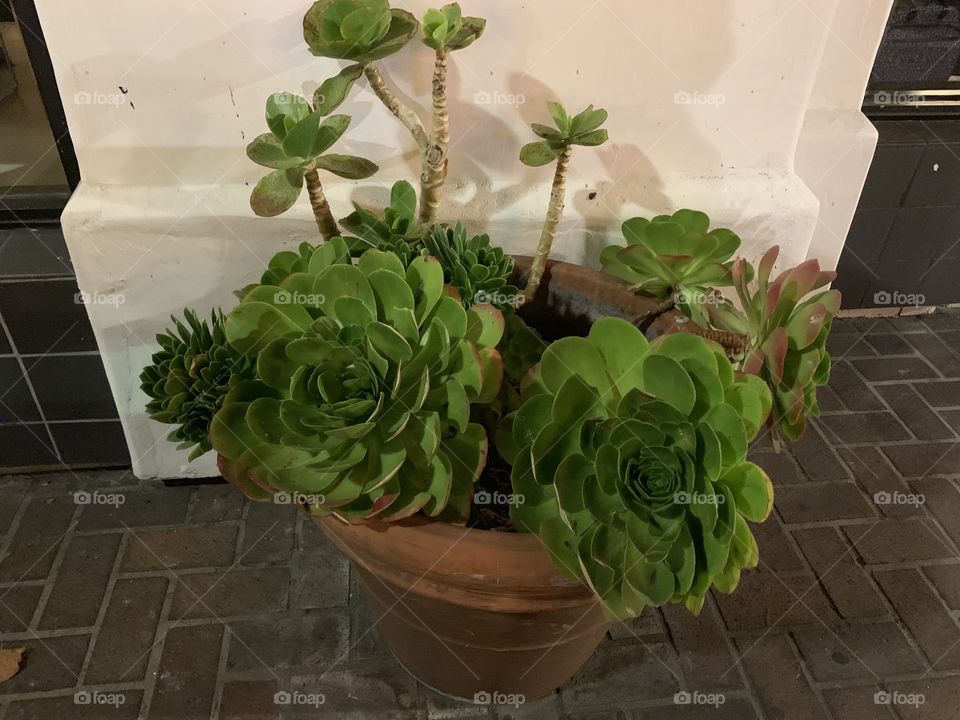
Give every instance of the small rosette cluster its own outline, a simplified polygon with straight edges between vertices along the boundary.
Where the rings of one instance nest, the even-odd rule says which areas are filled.
[[[387,0],[318,0],[306,13],[303,24],[304,38],[311,52],[316,56],[350,60],[364,64],[389,56],[399,50],[417,34],[419,27],[417,19],[407,11],[391,8]]]
[[[637,616],[645,607],[680,602],[696,614],[711,586],[729,593],[738,585],[741,569],[757,566],[759,551],[746,521],[762,522],[772,509],[773,493],[767,474],[746,459],[747,447],[770,410],[770,394],[764,383],[754,376],[737,376],[720,346],[683,332],[649,343],[637,328],[618,318],[597,320],[586,338],[564,338],[551,345],[526,380],[521,408],[506,418],[497,434],[497,448],[513,465],[513,488],[518,500],[511,512],[518,529],[538,534],[563,571],[589,584],[613,618]]]
[[[240,305],[226,319],[226,335],[235,349],[256,360],[258,380],[237,385],[228,395],[210,430],[213,445],[227,460],[249,496],[263,500],[278,492],[299,494],[313,513],[338,515],[353,522],[367,519],[398,520],[420,512],[449,520],[466,519],[475,483],[487,456],[487,436],[481,425],[470,422],[470,403],[488,401],[499,392],[503,366],[495,347],[503,332],[503,317],[494,307],[481,305],[466,311],[443,281],[443,271],[435,258],[419,257],[407,268],[392,254],[370,249],[353,265],[345,241],[336,238],[314,250],[297,272],[276,272],[284,263],[270,263],[280,284],[248,288]],[[285,259],[297,267],[304,255]]]
[[[710,229],[710,218],[704,213],[683,208],[672,215],[661,215],[651,219],[633,218],[623,223],[622,230],[627,246],[609,246],[601,252],[601,262],[604,271],[633,285],[636,290],[664,299],[671,298],[685,315],[704,327],[708,326],[708,308],[717,298],[712,288],[732,285],[732,258],[742,242],[734,232],[724,228]]]

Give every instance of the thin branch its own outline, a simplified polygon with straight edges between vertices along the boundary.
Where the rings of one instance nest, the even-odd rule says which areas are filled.
[[[566,174],[570,159],[571,147],[567,145],[558,158],[550,199],[549,207],[539,243],[536,249],[527,284],[524,291],[524,302],[530,302],[535,296],[543,275],[558,228],[563,215],[565,199]]]
[[[447,50],[438,49],[436,55],[432,87],[433,123],[429,146],[425,151],[421,184],[420,220],[427,225],[435,221],[439,211],[443,187],[447,174],[447,153],[450,140],[450,132],[447,93]]]
[[[339,235],[339,231],[328,202],[323,191],[317,169],[312,169],[304,175],[311,206],[320,232],[325,240],[329,240],[333,237]]]
[[[424,153],[429,145],[429,139],[422,123],[416,113],[408,107],[402,104],[385,82],[377,67],[373,63],[364,65],[364,73],[373,91],[390,112],[396,116],[412,135],[419,149]]]

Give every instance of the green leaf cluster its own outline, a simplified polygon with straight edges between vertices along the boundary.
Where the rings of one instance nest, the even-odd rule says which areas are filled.
[[[828,382],[831,368],[831,358],[826,346],[833,319],[840,310],[841,294],[836,290],[817,291],[834,281],[836,272],[822,271],[817,260],[810,260],[783,272],[771,281],[771,274],[779,253],[779,247],[775,246],[764,255],[757,267],[755,284],[750,287],[754,269],[743,259],[733,266],[732,278],[743,312],[737,311],[727,304],[711,310],[712,320],[718,327],[747,334],[751,341],[742,365],[745,372],[757,375],[767,383],[773,395],[772,425],[789,440],[797,440],[805,430],[808,416],[819,416],[816,388]]]
[[[595,322],[587,338],[567,337],[552,343],[526,383],[521,407],[503,421],[496,437],[497,449],[513,466],[513,491],[524,499],[511,510],[517,528],[538,534],[566,574],[589,583],[613,618],[636,616],[646,607],[678,602],[697,613],[709,588],[731,593],[738,583],[741,570],[758,564],[757,546],[746,521],[764,521],[773,506],[773,488],[763,470],[746,460],[747,447],[771,408],[768,387],[755,376],[737,375],[720,346],[682,332],[649,343],[638,329],[622,319],[607,317]]]
[[[371,248],[397,251],[408,265],[416,253],[413,248],[418,245],[430,229],[417,220],[417,200],[416,189],[407,181],[398,181],[391,189],[390,203],[381,214],[366,209],[354,202],[354,212],[340,221],[341,226],[355,237],[346,238],[352,252],[359,253]]]
[[[436,50],[454,51],[466,48],[481,36],[485,28],[486,20],[481,18],[471,17],[463,17],[459,3],[450,3],[438,10],[434,9],[427,10],[422,22],[423,40],[424,44]]]
[[[548,109],[556,127],[536,123],[532,125],[533,132],[544,140],[525,145],[522,149],[520,158],[523,163],[534,168],[548,164],[558,159],[565,149],[572,145],[591,146],[598,146],[608,141],[608,132],[601,127],[609,115],[605,109],[596,109],[591,105],[580,113],[572,117],[559,102],[548,102]]]
[[[398,51],[412,39],[419,29],[419,23],[413,15],[406,11],[390,7],[388,0],[317,0],[306,13],[303,23],[304,38],[311,52],[317,56],[350,60],[364,64],[386,57]]]
[[[663,299],[672,297],[680,310],[692,320],[705,327],[709,324],[709,306],[719,301],[712,288],[732,285],[732,258],[742,243],[738,235],[725,228],[710,229],[710,219],[705,213],[682,208],[672,215],[661,215],[651,219],[633,218],[623,223],[622,230],[627,246],[610,245],[603,250],[600,257],[604,271],[633,285],[635,289]]]
[[[375,173],[379,167],[370,161],[360,157],[338,154],[324,154],[346,131],[352,119],[346,115],[335,115],[324,118],[322,110],[313,110],[306,99],[290,93],[279,93],[269,96],[266,105],[266,119],[270,132],[259,135],[246,148],[247,156],[256,163],[274,170],[258,182],[251,195],[251,207],[258,216],[271,217],[285,212],[296,202],[302,190],[305,174],[318,168],[348,179],[364,179]]]
[[[160,350],[152,355],[151,363],[140,373],[141,389],[150,399],[146,406],[148,415],[156,421],[179,426],[168,435],[168,441],[179,443],[178,450],[193,448],[188,459],[193,460],[211,449],[208,434],[211,422],[229,389],[241,381],[255,377],[255,365],[250,359],[235,351],[227,342],[224,330],[224,315],[216,309],[211,314],[210,321],[200,320],[195,312],[189,309],[184,311],[185,323],[171,316],[174,328],[156,336]]]
[[[503,368],[496,347],[503,331],[503,315],[488,305],[466,310],[443,281],[443,270],[434,258],[418,257],[406,268],[394,254],[370,249],[353,265],[346,243],[338,237],[314,249],[302,270],[303,254],[289,254],[270,265],[280,283],[253,287],[226,319],[226,336],[235,350],[256,360],[258,380],[239,383],[228,394],[211,427],[210,438],[217,451],[240,469],[247,494],[264,499],[276,492],[297,492],[308,496],[310,511],[355,520],[375,517],[390,521],[418,513],[461,521],[468,515],[474,482],[484,466],[488,439],[482,426],[469,421],[471,403],[487,402],[498,393]]]

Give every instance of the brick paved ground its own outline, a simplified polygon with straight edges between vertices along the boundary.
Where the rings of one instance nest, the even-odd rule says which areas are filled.
[[[615,628],[577,677],[551,698],[516,709],[456,705],[417,685],[386,652],[355,587],[349,568],[313,527],[285,506],[248,505],[226,485],[172,489],[135,481],[125,472],[0,479],[0,639],[4,647],[28,646],[29,662],[19,675],[0,687],[0,720],[287,717],[290,709],[275,706],[272,695],[283,687],[323,693],[327,702],[311,716],[347,718],[550,718],[656,720],[661,719],[960,718],[960,441],[960,314],[920,319],[838,321],[831,343],[837,361],[831,387],[822,393],[823,417],[801,443],[780,456],[761,446],[754,457],[769,470],[777,489],[776,515],[758,530],[762,568],[745,576],[738,594],[712,598],[698,620],[673,607]],[[677,692],[688,692],[698,701],[723,698],[720,707],[675,704]],[[99,492],[92,504],[75,504],[74,491]],[[74,704],[77,690],[95,693],[91,705]],[[119,510],[106,503],[118,493],[125,501]],[[885,692],[894,704],[876,704],[877,692]]]

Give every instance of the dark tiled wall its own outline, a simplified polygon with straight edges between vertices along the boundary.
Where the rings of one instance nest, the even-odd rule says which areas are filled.
[[[0,473],[33,468],[128,465],[129,455],[84,305],[78,301],[79,292],[60,229],[52,228],[0,229]]]
[[[960,121],[881,120],[875,122],[879,132],[879,143],[839,266],[836,286],[844,293],[844,306],[848,308],[914,304],[929,305],[960,302],[960,137]]]

